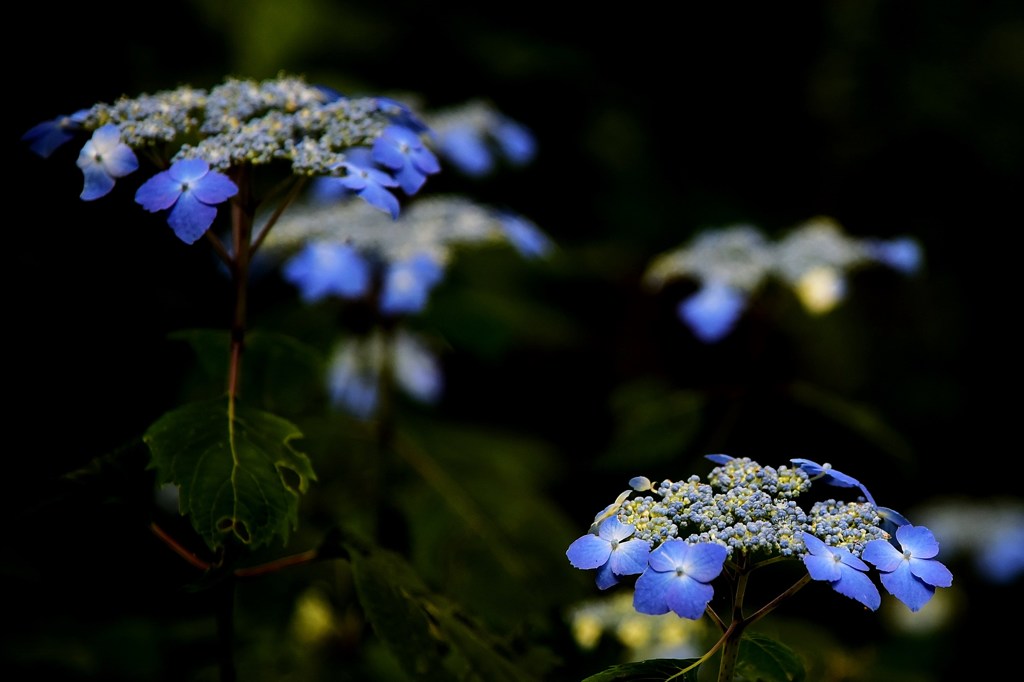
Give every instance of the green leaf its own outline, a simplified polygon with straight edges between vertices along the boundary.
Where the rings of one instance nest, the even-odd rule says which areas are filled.
[[[582,682],[666,682],[670,679],[674,682],[696,682],[699,667],[695,667],[684,674],[679,673],[700,659],[651,659],[642,661],[613,666],[600,673],[585,678]]]
[[[216,550],[229,534],[245,544],[258,547],[279,536],[286,542],[290,530],[297,527],[299,497],[316,477],[308,457],[292,448],[291,442],[303,436],[297,427],[280,417],[234,403],[222,399],[186,405],[166,414],[151,426],[143,436],[152,454],[151,467],[157,469],[159,482],[176,484],[179,489],[179,507],[182,514],[189,516],[193,526],[210,548]]]
[[[407,562],[399,555],[388,550],[361,548],[345,544],[350,556],[355,586],[361,604],[378,637],[386,644],[412,679],[427,682],[534,682],[536,678],[516,663],[519,659],[502,640],[489,632],[452,602],[428,590]]]
[[[805,679],[805,671],[802,661],[796,653],[784,645],[773,639],[756,633],[748,633],[741,639],[737,670],[743,673],[746,679],[758,682],[800,682]]]

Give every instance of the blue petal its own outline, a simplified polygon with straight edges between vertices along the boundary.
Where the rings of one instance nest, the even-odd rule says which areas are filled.
[[[609,562],[606,564],[598,568],[595,580],[598,588],[602,590],[605,590],[619,583],[619,579],[613,571]]]
[[[666,603],[671,610],[681,617],[696,620],[701,618],[705,611],[708,602],[712,599],[714,591],[712,586],[696,580],[687,575],[681,577],[670,574],[672,578],[667,584]]]
[[[698,338],[707,343],[718,341],[729,333],[746,305],[746,296],[735,288],[719,283],[710,283],[682,302],[679,306],[677,312],[681,318],[691,329]]]
[[[909,569],[912,574],[929,585],[936,587],[949,587],[952,583],[952,574],[946,566],[937,560],[931,559],[917,559],[911,558],[909,562]]]
[[[724,454],[709,454],[704,456],[707,459],[718,464],[725,464],[735,458]]]
[[[698,543],[689,546],[683,565],[686,574],[696,580],[703,582],[709,582],[719,576],[723,570],[724,562],[728,555],[728,548],[716,543]]]
[[[519,165],[527,163],[536,155],[536,142],[532,132],[525,127],[509,119],[505,119],[494,131],[494,137],[505,155],[512,163]]]
[[[883,585],[890,593],[909,607],[913,613],[921,609],[931,598],[935,592],[935,588],[914,577],[906,566],[892,572],[886,573],[880,573],[879,577]]]
[[[888,540],[876,539],[867,543],[861,555],[862,559],[872,564],[881,572],[887,573],[897,570],[904,561],[904,555],[892,545]]]
[[[484,141],[474,128],[466,127],[456,127],[446,132],[442,138],[439,145],[441,153],[453,163],[464,174],[474,177],[484,176],[493,169],[493,156]]]
[[[155,212],[169,208],[176,202],[181,193],[180,184],[174,181],[167,171],[163,171],[150,178],[137,189],[135,196],[135,201],[148,211]]]
[[[833,590],[857,601],[873,611],[879,608],[881,601],[881,597],[876,586],[865,574],[853,569],[848,569],[843,571],[840,579],[832,583]]]
[[[358,192],[358,196],[372,206],[390,214],[393,219],[397,219],[400,212],[400,205],[398,199],[390,192],[377,184],[368,184],[365,188]]]
[[[548,254],[552,249],[552,242],[539,228],[521,217],[510,214],[503,214],[500,218],[502,227],[506,236],[515,249],[524,257],[529,258],[540,257]]]
[[[647,542],[640,539],[634,539],[619,543],[611,553],[609,563],[612,571],[617,575],[632,575],[641,574],[648,566],[647,560],[650,550]]]
[[[233,181],[225,175],[217,172],[210,172],[192,187],[192,190],[200,201],[211,205],[221,203],[238,194],[238,188]]]
[[[581,569],[595,569],[607,563],[611,554],[611,545],[608,541],[591,534],[586,534],[573,542],[566,551],[566,555],[572,566]]]
[[[90,165],[83,168],[84,180],[84,186],[80,198],[87,201],[96,199],[106,195],[112,190],[115,184],[114,180],[101,166],[95,165]]]
[[[406,334],[396,338],[395,359],[395,377],[398,384],[413,397],[424,402],[433,402],[437,400],[442,388],[442,374],[436,358],[425,348]]]
[[[896,537],[901,546],[905,551],[909,551],[912,557],[920,559],[930,559],[938,555],[939,547],[938,543],[931,531],[927,528],[922,526],[904,525],[897,530]]]
[[[204,235],[216,217],[217,209],[201,202],[190,192],[185,192],[176,202],[168,217],[168,223],[180,239],[188,244],[192,244]]]
[[[665,598],[671,582],[675,577],[674,572],[659,572],[651,566],[638,578],[635,587],[633,602],[635,610],[641,613],[652,615],[658,615],[666,613],[670,610]]]

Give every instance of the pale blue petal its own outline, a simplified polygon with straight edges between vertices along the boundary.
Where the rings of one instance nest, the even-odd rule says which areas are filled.
[[[909,561],[909,568],[911,573],[918,578],[928,584],[935,587],[951,587],[953,576],[947,567],[939,561],[932,559],[921,559],[911,558]]]
[[[611,545],[608,541],[591,534],[586,534],[573,542],[566,551],[566,555],[572,566],[581,569],[593,569],[602,566],[608,562],[611,554]]]
[[[931,598],[935,592],[935,588],[914,577],[906,566],[892,572],[886,573],[880,573],[880,579],[884,587],[894,596],[915,612],[924,606]]]
[[[238,187],[226,175],[211,171],[191,188],[200,201],[212,205],[221,203],[238,194]]]
[[[107,194],[113,189],[115,182],[113,178],[99,165],[87,165],[82,168],[84,179],[84,186],[80,198],[87,201],[97,199]]]
[[[723,546],[716,543],[698,543],[690,546],[683,562],[683,567],[687,575],[701,582],[707,583],[719,576],[724,566],[724,562],[728,555],[728,550]]]
[[[832,584],[833,589],[839,593],[855,600],[872,610],[877,610],[881,602],[881,597],[876,586],[867,575],[854,569],[847,569],[842,571],[842,576]]]
[[[904,561],[904,555],[898,550],[887,540],[878,539],[870,541],[866,544],[861,556],[866,561],[872,564],[881,572],[891,572],[896,570]]]
[[[610,562],[598,568],[595,580],[599,589],[605,590],[619,583],[619,578],[614,574]]]
[[[180,197],[171,210],[168,219],[168,223],[180,239],[188,244],[192,244],[204,235],[216,217],[217,209],[198,201],[191,192],[186,192]]]
[[[676,312],[702,342],[711,343],[719,340],[730,332],[746,305],[746,296],[738,290],[723,284],[713,283],[704,286],[697,292],[680,303]]]
[[[169,208],[176,202],[181,193],[180,184],[174,181],[167,171],[163,171],[146,180],[137,190],[135,196],[135,201],[148,211],[155,212]]]
[[[938,555],[939,545],[932,532],[924,526],[905,525],[900,527],[896,533],[896,537],[904,551],[909,551],[911,556],[918,559],[930,559]]]
[[[470,127],[461,126],[446,131],[440,142],[440,151],[447,158],[464,174],[474,177],[484,176],[492,170],[494,165],[492,154],[482,138],[475,129]]]
[[[713,596],[714,591],[712,586],[696,580],[687,575],[681,576],[670,575],[673,579],[669,580],[666,586],[666,603],[671,610],[681,617],[693,620],[701,619],[707,605]]]
[[[675,576],[675,572],[661,572],[654,570],[653,563],[636,581],[633,601],[634,609],[640,613],[652,615],[658,615],[666,613],[670,610],[666,599],[666,595]],[[654,552],[650,557],[654,559]]]
[[[619,543],[612,551],[609,562],[612,571],[617,575],[632,575],[641,574],[648,566],[647,560],[650,550],[647,542],[640,539],[634,539]]]

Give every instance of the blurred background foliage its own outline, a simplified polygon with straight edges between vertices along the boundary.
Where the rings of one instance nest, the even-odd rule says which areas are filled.
[[[74,680],[216,680],[210,592],[192,589],[201,576],[149,532],[154,516],[188,546],[189,526],[156,505],[140,434],[166,410],[222,386],[208,346],[182,330],[225,328],[231,294],[203,243],[187,248],[138,209],[123,186],[102,202],[82,203],[74,149],[41,163],[16,138],[37,122],[99,102],[187,84],[210,88],[228,75],[260,79],[291,72],[353,95],[388,94],[429,110],[483,98],[536,134],[539,156],[528,166],[473,180],[448,171],[430,179],[425,192],[457,192],[528,216],[559,245],[551,259],[527,263],[505,248],[465,250],[414,325],[446,342],[444,396],[435,407],[399,402],[389,448],[365,425],[322,410],[318,372],[328,347],[344,332],[333,309],[299,307],[294,291],[272,275],[253,282],[251,326],[303,342],[265,347],[285,373],[263,374],[252,359],[252,389],[301,426],[318,476],[287,552],[308,550],[342,521],[407,559],[426,588],[458,605],[532,679],[576,680],[651,649],[626,630],[606,632],[590,649],[573,640],[572,611],[598,595],[591,575],[570,568],[563,551],[635,475],[675,479],[710,470],[703,454],[722,452],[776,466],[795,456],[827,462],[867,483],[876,499],[909,515],[950,499],[954,509],[1021,504],[1017,470],[1018,344],[1012,331],[1024,137],[1024,5],[1013,1],[877,1],[571,8],[527,0],[514,4],[241,0],[177,2],[141,15],[136,3],[115,0],[44,11],[37,5],[7,9],[9,28],[32,36],[26,45],[8,43],[9,216],[6,319],[11,415],[8,534],[1,566],[9,630],[2,650],[4,673]],[[889,610],[864,615],[844,599],[809,588],[764,624],[806,656],[810,680],[1001,679],[1017,644],[1004,619],[1022,607],[1020,576],[996,582],[977,569],[969,545],[948,543],[943,556],[956,575],[954,587],[913,620]],[[715,345],[700,344],[674,314],[687,283],[651,292],[641,281],[649,260],[706,228],[746,222],[773,236],[815,215],[830,215],[855,237],[913,235],[924,248],[925,270],[910,279],[879,267],[853,274],[846,300],[825,316],[812,316],[782,287],[761,291],[733,333]],[[240,583],[236,628],[240,680],[408,680],[353,602],[352,571],[340,560],[302,566]]]

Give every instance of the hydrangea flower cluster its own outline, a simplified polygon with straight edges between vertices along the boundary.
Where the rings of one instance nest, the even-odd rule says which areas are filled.
[[[882,597],[868,575],[869,563],[877,569],[882,586],[914,612],[923,607],[939,587],[950,587],[953,575],[937,560],[938,544],[932,532],[922,526],[914,526],[900,514],[878,506],[859,480],[801,457],[777,468],[726,455],[707,455],[716,464],[705,483],[696,474],[683,481],[664,480],[655,486],[646,477],[636,477],[616,501],[597,515],[590,532],[572,543],[566,553],[572,566],[597,570],[597,587],[607,590],[627,576],[637,575],[633,603],[640,613],[661,614],[671,611],[684,618],[699,619],[714,595],[712,583],[724,573],[732,579],[766,563],[789,559],[803,561],[810,579],[828,583],[833,589],[875,611]],[[853,500],[820,499],[806,510],[797,501],[818,483],[834,487],[856,489],[862,493]],[[884,529],[883,520],[896,523],[894,536]]]
[[[285,76],[263,81],[231,79],[209,90],[186,87],[104,103],[38,124],[22,135],[33,151],[46,158],[77,137],[86,138],[77,162],[85,177],[81,199],[91,201],[110,194],[118,181],[139,169],[138,151],[154,158],[159,170],[139,187],[134,200],[150,212],[167,212],[168,222],[178,237],[190,245],[209,230],[220,205],[238,194],[237,173],[244,167],[274,164],[289,166],[293,176],[332,176],[371,205],[397,218],[400,203],[391,188],[399,188],[409,196],[419,191],[427,176],[440,171],[439,163],[422,138],[426,127],[406,106],[384,97],[347,98],[325,87],[307,84],[302,78]],[[167,158],[162,154],[165,149],[177,150]]]
[[[823,314],[833,309],[846,295],[846,275],[854,269],[874,264],[881,264],[907,274],[916,273],[921,266],[922,256],[920,246],[915,240],[906,237],[889,240],[853,238],[845,235],[836,220],[825,217],[816,217],[795,228],[777,242],[770,242],[755,226],[743,224],[700,233],[686,246],[664,253],[652,260],[645,274],[646,284],[658,288],[672,280],[690,278],[699,284],[698,290],[679,304],[677,314],[702,342],[712,343],[722,339],[732,330],[753,294],[769,279],[775,279],[791,289],[811,314]]]
[[[473,177],[481,177],[492,173],[502,160],[517,167],[531,162],[536,154],[536,142],[531,131],[482,100],[474,100],[459,106],[433,112],[425,117],[432,132],[431,140],[438,152],[463,174]]]
[[[281,272],[308,304],[330,299],[371,301],[381,316],[391,322],[420,312],[427,306],[432,289],[443,279],[445,269],[459,247],[507,243],[527,258],[542,257],[554,249],[550,238],[526,218],[492,209],[455,195],[420,198],[394,222],[361,202],[346,201],[328,186],[326,194],[314,191],[312,201],[294,205],[264,243],[264,252],[285,261]],[[386,334],[376,327],[366,338],[350,338],[337,345],[330,360],[327,385],[334,405],[363,420],[372,417],[377,409],[381,377],[390,376],[405,393],[422,402],[435,402],[441,391],[440,363],[427,345],[408,332]]]

